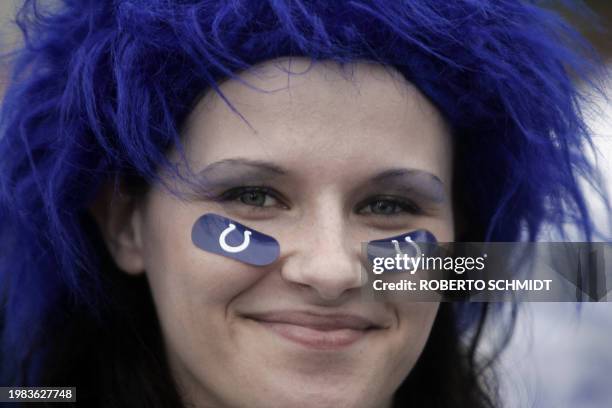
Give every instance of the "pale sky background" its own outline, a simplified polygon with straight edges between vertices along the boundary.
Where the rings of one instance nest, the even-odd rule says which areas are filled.
[[[506,408],[612,408],[612,292],[608,297],[608,302],[594,303],[521,303],[517,327],[510,345],[503,354],[498,367]],[[607,188],[612,193],[612,116],[612,103],[599,98],[596,109],[590,109],[589,121],[599,153],[597,162],[603,175],[608,175]],[[611,219],[601,204],[593,201],[594,217],[601,228],[607,228],[608,234],[612,233],[608,226]],[[608,82],[606,95],[612,99],[612,81]],[[610,72],[612,75],[612,61],[610,61]]]

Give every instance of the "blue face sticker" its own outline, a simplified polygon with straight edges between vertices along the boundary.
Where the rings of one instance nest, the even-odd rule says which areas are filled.
[[[424,254],[424,250],[434,247],[437,243],[437,240],[431,232],[422,229],[395,236],[378,240],[371,241],[367,243],[367,252],[368,258],[371,262],[375,258],[381,258],[394,257],[397,255],[406,255],[409,257],[419,257]]]
[[[192,242],[199,248],[206,251],[228,257],[251,265],[260,266],[269,265],[278,259],[280,252],[280,246],[277,240],[272,237],[245,226],[235,221],[216,214],[209,213],[202,216],[196,221],[192,229]]]

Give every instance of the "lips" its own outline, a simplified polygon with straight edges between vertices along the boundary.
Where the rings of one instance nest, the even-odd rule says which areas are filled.
[[[383,326],[366,317],[353,314],[319,314],[307,312],[271,312],[273,313],[256,314],[245,316],[261,325],[266,329],[287,340],[309,348],[324,350],[335,350],[348,347],[372,333],[383,328]]]

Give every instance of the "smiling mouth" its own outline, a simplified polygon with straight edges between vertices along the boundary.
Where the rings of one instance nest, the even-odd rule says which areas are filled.
[[[307,348],[319,350],[338,350],[347,348],[373,333],[385,328],[361,316],[343,314],[325,315],[302,312],[276,312],[272,313],[244,316],[286,340]]]

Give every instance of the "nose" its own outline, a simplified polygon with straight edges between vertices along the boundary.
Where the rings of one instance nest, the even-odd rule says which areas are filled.
[[[286,250],[284,255],[285,259],[281,270],[281,274],[284,280],[310,288],[321,299],[327,301],[337,300],[350,290],[361,287],[365,281],[362,272],[362,264],[360,260],[360,244],[350,237],[347,231],[347,224],[343,217],[326,215],[313,220],[304,220],[299,228],[294,229],[294,240],[290,246],[285,246]]]

